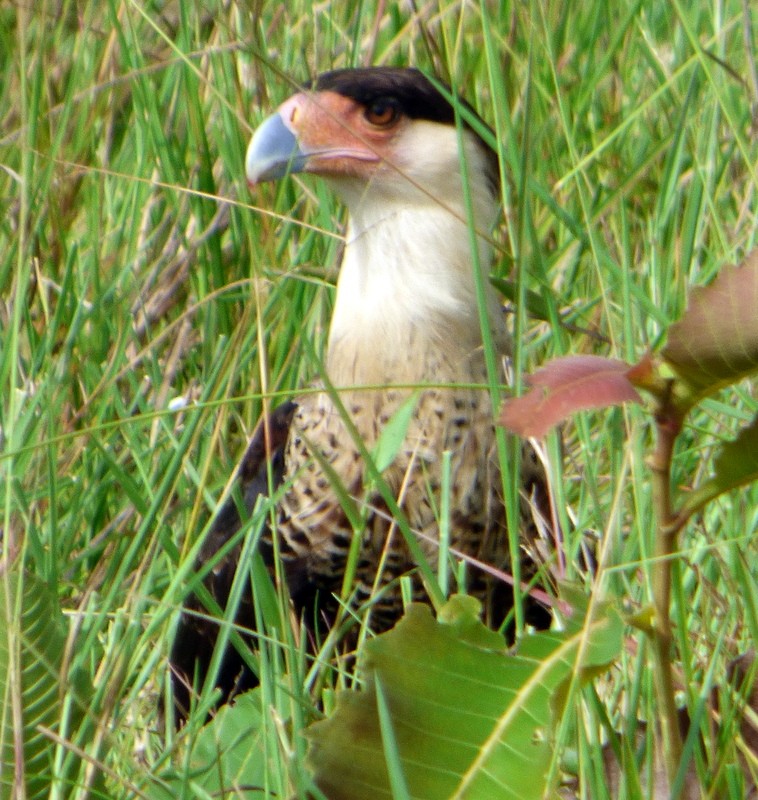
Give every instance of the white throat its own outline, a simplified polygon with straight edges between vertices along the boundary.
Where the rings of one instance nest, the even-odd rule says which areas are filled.
[[[483,367],[481,330],[474,271],[478,260],[487,296],[489,323],[496,345],[505,351],[507,339],[502,312],[487,278],[491,262],[490,246],[480,235],[477,240],[478,258],[471,252],[471,239],[461,201],[451,210],[420,192],[413,202],[381,196],[376,186],[361,197],[349,198],[350,217],[330,331],[327,364],[328,376],[335,386],[425,382],[481,380]],[[494,210],[493,202],[487,197],[474,212],[488,233]]]

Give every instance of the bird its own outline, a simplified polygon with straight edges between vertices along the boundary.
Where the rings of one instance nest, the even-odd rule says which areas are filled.
[[[198,569],[217,559],[203,583],[223,609],[240,559],[240,544],[218,557],[260,498],[276,491],[275,510],[258,541],[258,551],[273,577],[277,552],[295,615],[332,621],[341,604],[370,612],[371,629],[379,633],[396,623],[404,608],[398,577],[410,574],[413,600],[429,601],[428,588],[419,575],[419,552],[437,572],[443,483],[448,485],[449,546],[462,557],[507,570],[509,551],[494,421],[496,413],[489,386],[504,376],[488,374],[485,327],[499,364],[512,350],[503,307],[488,279],[493,260],[491,233],[500,209],[499,158],[487,139],[489,129],[470,105],[441,82],[412,67],[364,67],[324,72],[288,99],[255,130],[246,153],[246,174],[251,187],[301,172],[323,179],[348,209],[345,238],[321,379],[306,395],[280,405],[258,424],[237,473],[244,502],[227,501],[215,519],[198,559]],[[182,612],[170,658],[177,715],[183,719],[190,709],[192,688],[206,677],[218,631],[199,596],[190,595]],[[520,536],[533,536],[535,514],[546,507],[546,479],[534,457],[523,451],[521,469],[522,492]],[[480,596],[494,625],[503,621],[513,603],[511,588],[472,566],[468,571],[468,591]],[[227,647],[215,680],[223,703],[257,681],[235,648]],[[381,471],[383,493],[369,464],[385,430],[406,409],[404,436]],[[249,583],[245,585],[235,621],[244,629],[255,630],[255,615]],[[346,596],[343,591],[349,552],[357,546],[358,556]],[[409,545],[394,516],[403,516],[418,545]],[[535,624],[545,628],[545,609],[539,609]]]

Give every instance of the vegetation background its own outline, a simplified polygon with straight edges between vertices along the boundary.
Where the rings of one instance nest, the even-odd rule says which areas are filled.
[[[165,687],[167,654],[197,546],[265,402],[277,402],[313,380],[329,322],[343,212],[319,183],[305,178],[247,191],[242,160],[252,128],[307,77],[329,68],[373,64],[413,64],[451,81],[493,127],[507,177],[496,275],[538,298],[529,305],[553,323],[534,318],[522,304],[513,315],[520,370],[572,351],[638,359],[684,309],[688,287],[703,285],[758,244],[758,75],[754,10],[748,0],[512,1],[230,3],[43,0],[0,7],[0,266],[0,492],[3,565],[19,561],[54,592],[69,622],[70,663],[91,682],[91,738],[79,745],[105,768],[109,796],[133,797],[144,790],[146,772],[190,769],[184,754],[202,719],[177,736],[161,727],[155,701]],[[643,407],[582,415],[565,430],[565,455],[549,440],[556,496],[571,568],[580,540],[593,533],[601,544],[601,567],[585,584],[639,609],[649,602],[653,517],[646,459],[652,429]],[[686,530],[675,572],[673,615],[682,698],[692,710],[725,675],[727,662],[758,643],[758,498],[754,487],[721,499]],[[270,796],[284,797],[306,785],[301,729],[349,678],[332,676],[272,647],[260,734],[270,754],[266,783]],[[708,454],[757,413],[751,384],[704,404],[683,436],[674,482],[690,486],[708,467]],[[653,721],[656,713],[644,648],[627,648],[604,714],[622,720],[632,696],[636,714]],[[578,727],[577,766],[587,797],[613,796],[590,754],[601,735],[597,708],[588,708]],[[736,723],[699,767],[704,774],[735,764]],[[650,741],[639,771],[650,764]]]

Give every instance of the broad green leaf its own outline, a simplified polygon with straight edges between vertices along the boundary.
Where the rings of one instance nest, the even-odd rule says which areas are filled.
[[[507,654],[502,640],[495,641],[469,609],[453,597],[454,609],[443,614],[455,624],[434,621],[428,606],[413,604],[396,628],[366,644],[362,666],[366,681],[365,691],[340,693],[334,716],[310,727],[310,758],[318,787],[332,800],[393,797],[386,763],[402,765],[402,782],[411,798],[430,800],[441,798],[537,800],[545,795],[554,754],[549,735],[555,724],[550,701],[573,675],[581,681],[584,669],[610,663],[621,648],[622,622],[615,612],[605,613],[572,634],[547,633],[524,638],[516,655]],[[388,712],[380,722],[377,706],[376,680],[381,683],[383,708]],[[391,731],[393,752],[386,758],[381,737]],[[391,781],[398,786],[398,774]]]
[[[181,771],[171,769],[150,778],[151,783],[142,790],[153,800],[170,800],[174,798],[245,797],[249,800],[271,796],[264,791],[266,780],[265,726],[261,714],[261,697],[259,688],[236,697],[234,704],[222,707],[212,721],[202,728],[196,739],[191,743],[189,756]]]
[[[669,328],[667,344],[660,353],[687,387],[686,400],[690,406],[701,398],[758,370],[758,248],[749,254],[740,267],[725,267],[709,286],[692,290],[688,308],[680,320]]]
[[[682,507],[682,513],[689,515],[695,512],[712,500],[722,494],[752,482],[758,479],[758,417],[756,417],[747,428],[743,429],[735,440],[726,444],[715,459],[713,476],[687,496]]]

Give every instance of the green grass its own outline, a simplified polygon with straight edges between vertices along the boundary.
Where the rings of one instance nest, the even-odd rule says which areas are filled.
[[[198,543],[262,407],[308,385],[317,373],[332,303],[342,212],[320,182],[292,179],[249,193],[242,164],[251,129],[313,71],[366,63],[415,64],[456,84],[495,131],[506,179],[497,273],[540,295],[555,325],[514,313],[518,363],[525,369],[567,352],[595,352],[633,360],[660,343],[662,332],[684,309],[688,287],[706,283],[758,244],[755,50],[747,50],[742,2],[431,3],[413,17],[394,4],[348,3],[156,4],[113,2],[16,4],[0,8],[0,194],[5,200],[0,226],[0,343],[2,558],[16,558],[54,589],[78,639],[73,659],[92,679],[96,734],[87,751],[107,764],[112,794],[131,797],[143,771],[181,758],[194,727],[178,738],[160,731],[154,700],[162,690],[171,632],[188,584]],[[565,460],[555,462],[557,507],[572,553],[585,530],[600,533],[605,567],[597,585],[637,606],[649,603],[653,516],[647,467],[651,431],[644,408],[581,416],[565,429]],[[685,532],[674,580],[674,619],[683,695],[692,715],[724,675],[729,660],[758,642],[756,543],[758,492],[750,487],[715,503]],[[300,729],[314,716],[314,699],[329,708],[333,678],[323,669],[312,670],[294,647],[264,649],[266,719],[273,796],[286,796],[302,783]],[[685,486],[709,468],[706,456],[757,410],[750,386],[706,404],[682,437],[674,481]],[[643,654],[628,651],[608,713],[620,727],[656,713]],[[601,735],[599,707],[588,700],[577,755],[587,797],[605,797],[591,743]],[[732,731],[699,766],[701,777],[732,755]]]

